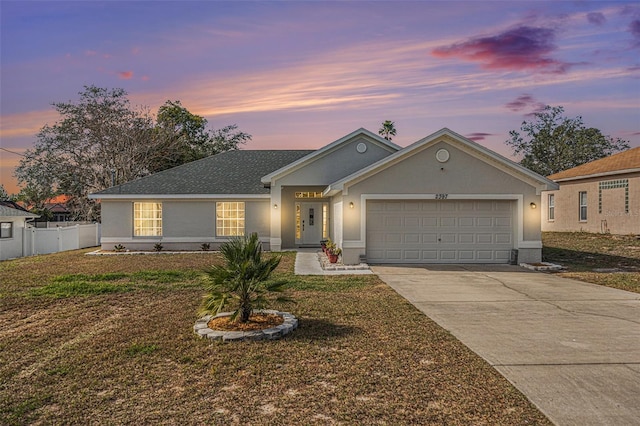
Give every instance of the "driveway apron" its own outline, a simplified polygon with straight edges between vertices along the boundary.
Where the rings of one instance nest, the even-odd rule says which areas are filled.
[[[528,270],[515,266],[466,265],[409,267],[380,265],[371,268],[380,278],[410,302],[492,365],[557,425],[640,425],[640,294],[633,293]]]

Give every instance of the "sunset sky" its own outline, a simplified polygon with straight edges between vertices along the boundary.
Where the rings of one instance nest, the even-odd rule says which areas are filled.
[[[363,126],[376,133],[383,120],[394,120],[398,133],[394,141],[403,147],[446,126],[508,157],[512,154],[505,144],[509,132],[545,105],[564,106],[567,117],[582,116],[586,125],[640,147],[640,2],[603,1],[491,1],[337,2],[95,1],[0,1],[0,148],[0,181],[10,193],[17,192],[12,172],[21,157],[17,155],[32,146],[38,129],[59,119],[50,103],[76,100],[85,85],[126,89],[132,104],[149,106],[154,111],[167,100],[178,100],[193,113],[206,117],[213,129],[235,123],[254,138],[244,149],[317,149]]]

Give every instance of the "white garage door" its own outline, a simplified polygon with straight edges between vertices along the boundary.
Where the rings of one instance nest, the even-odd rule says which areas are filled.
[[[367,204],[367,216],[366,253],[368,262],[373,263],[508,263],[514,243],[514,202],[505,200],[415,200],[395,201],[369,200]]]

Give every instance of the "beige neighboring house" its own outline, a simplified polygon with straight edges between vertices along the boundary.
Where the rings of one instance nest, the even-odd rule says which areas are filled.
[[[542,201],[543,217],[541,230],[562,232],[581,231],[597,233],[609,233],[621,235],[629,234],[640,235],[640,146],[570,169],[548,176],[549,179],[559,184],[559,190],[545,191]]]
[[[131,250],[150,250],[158,242],[165,250],[180,249],[198,250],[204,242],[214,249],[231,237],[257,232],[267,250],[277,251],[305,247],[319,247],[321,240],[330,238],[342,248],[344,264],[356,264],[364,260],[370,263],[484,263],[535,262],[541,260],[540,204],[542,191],[558,189],[555,183],[446,128],[402,148],[365,129],[359,129],[317,150],[239,150],[222,153],[95,193],[89,197],[102,201],[102,249],[109,250],[120,244]]]

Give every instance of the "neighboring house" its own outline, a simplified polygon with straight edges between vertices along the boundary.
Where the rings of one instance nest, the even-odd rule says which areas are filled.
[[[548,176],[552,180],[559,184],[559,189],[545,192],[542,201],[543,215],[542,230],[562,232],[579,231],[619,234],[640,234],[640,146],[597,160]]]
[[[407,147],[402,148],[364,129],[360,129],[316,151],[260,151],[242,150],[226,152],[107,189],[89,196],[102,203],[102,248],[110,250],[119,243],[130,249],[150,249],[160,241],[165,249],[199,249],[204,242],[215,248],[230,237],[257,232],[266,248],[275,251],[307,246],[317,247],[322,239],[330,238],[342,248],[344,264],[354,264],[364,259],[371,263],[509,263],[517,250],[519,262],[541,261],[541,253],[540,204],[540,191],[556,189],[555,183],[447,129],[443,129]]]
[[[49,222],[66,222],[71,220],[71,213],[68,209],[66,203],[62,202],[53,202],[49,203],[45,203],[44,208],[51,212],[52,216]]]
[[[31,213],[14,202],[8,201],[0,201],[0,260],[19,257],[23,256],[23,228],[25,228],[27,220],[39,217],[38,215]]]

